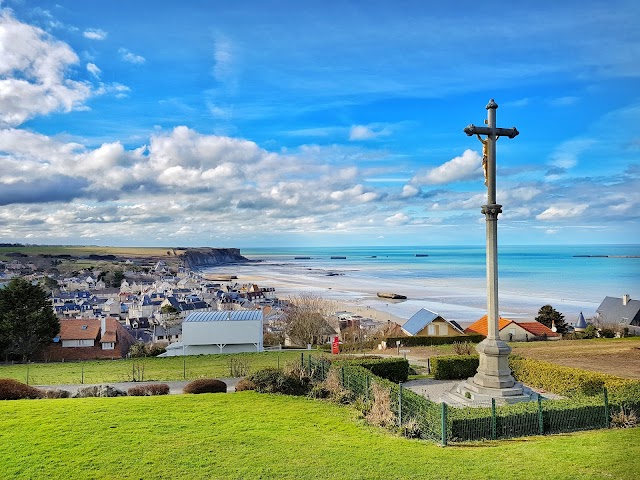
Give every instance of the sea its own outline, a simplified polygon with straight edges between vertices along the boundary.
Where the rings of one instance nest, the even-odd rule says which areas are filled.
[[[484,246],[403,246],[399,247],[310,247],[246,248],[241,250],[242,255],[256,262],[245,265],[210,269],[215,272],[238,275],[239,283],[245,278],[259,278],[262,285],[275,287],[279,295],[284,297],[306,291],[325,297],[387,312],[395,317],[407,319],[422,307],[467,325],[486,314],[486,255]],[[567,323],[575,323],[581,311],[587,319],[593,316],[605,296],[621,297],[627,293],[633,298],[640,298],[640,245],[563,245],[559,246],[500,246],[498,258],[500,316],[516,320],[534,319],[540,307],[549,304],[564,314]],[[398,301],[379,298],[377,292],[395,293],[407,296],[406,300]]]

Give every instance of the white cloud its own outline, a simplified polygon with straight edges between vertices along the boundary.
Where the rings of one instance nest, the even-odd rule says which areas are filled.
[[[466,149],[463,154],[437,167],[416,175],[412,178],[411,183],[415,185],[429,185],[444,184],[479,178],[482,176],[481,159],[480,155],[474,150]]]
[[[94,77],[99,78],[101,73],[101,71],[99,67],[93,63],[88,63],[86,66],[87,71],[93,75]]]
[[[120,48],[118,51],[121,57],[121,59],[129,63],[136,64],[142,64],[146,62],[146,60],[143,56],[136,54],[132,53],[132,52],[125,48]]]
[[[214,51],[214,61],[213,74],[215,79],[221,82],[226,82],[232,79],[234,72],[234,62],[233,45],[227,38],[220,38],[215,42]]]
[[[401,212],[397,213],[384,219],[386,224],[393,226],[398,226],[407,224],[410,220],[410,218],[405,214]]]
[[[575,167],[578,163],[579,157],[584,151],[594,146],[595,140],[591,139],[583,139],[579,138],[564,142],[557,147],[551,155],[550,164],[556,167],[567,169]]]
[[[106,31],[99,29],[88,29],[83,32],[83,36],[86,38],[93,40],[104,40],[107,36],[108,35]]]
[[[366,126],[364,125],[353,125],[350,130],[349,140],[353,141],[366,140],[372,139],[383,136],[387,136],[391,134],[391,129],[387,126],[376,124]]]
[[[66,44],[52,38],[49,34],[38,28],[16,21],[6,9],[0,17],[0,127],[16,126],[35,116],[48,114],[55,111],[70,111],[75,108],[81,108],[84,101],[92,95],[91,85],[85,82],[75,81],[65,76],[69,66],[77,64],[79,60],[74,51]]]
[[[580,216],[588,207],[588,204],[580,204],[578,205],[565,205],[549,207],[544,211],[536,216],[536,219],[541,220],[559,220],[567,218],[571,218]]]

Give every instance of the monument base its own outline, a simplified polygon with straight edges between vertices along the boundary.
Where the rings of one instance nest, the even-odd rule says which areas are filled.
[[[514,382],[511,387],[503,388],[496,388],[486,387],[479,385],[474,382],[475,377],[472,377],[459,384],[453,389],[442,395],[441,401],[453,407],[489,407],[492,403],[492,399],[495,399],[496,405],[514,404],[515,403],[531,401],[537,401],[539,394],[533,391],[519,382]]]

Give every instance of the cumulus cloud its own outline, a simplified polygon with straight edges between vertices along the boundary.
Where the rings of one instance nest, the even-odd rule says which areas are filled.
[[[410,218],[405,214],[401,212],[397,213],[384,219],[386,224],[393,226],[405,225],[406,224],[410,221]]]
[[[559,220],[567,218],[571,218],[580,216],[588,208],[588,204],[581,204],[577,205],[563,205],[553,206],[548,208],[544,211],[536,216],[536,219],[541,220]]]
[[[134,53],[125,48],[121,48],[117,51],[120,55],[121,59],[129,63],[136,64],[142,64],[146,62],[146,59],[142,56]]]
[[[103,30],[99,29],[86,29],[83,33],[83,37],[93,40],[104,40],[107,36],[107,32]]]
[[[463,154],[435,168],[419,173],[412,178],[411,183],[415,185],[429,185],[444,184],[479,178],[483,175],[481,166],[482,160],[479,154],[474,150],[466,149]]]
[[[0,127],[16,126],[33,117],[61,110],[68,111],[81,106],[92,94],[91,85],[85,82],[75,81],[65,76],[69,67],[78,63],[78,57],[68,45],[52,38],[49,34],[36,27],[22,23],[12,17],[9,11],[5,10],[0,16]]]

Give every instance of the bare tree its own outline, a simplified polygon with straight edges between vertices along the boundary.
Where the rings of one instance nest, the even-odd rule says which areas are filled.
[[[336,303],[311,293],[302,293],[289,299],[289,303],[284,309],[285,332],[294,343],[302,345],[322,343],[337,332],[337,320],[334,314],[336,307]]]

